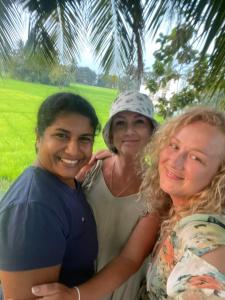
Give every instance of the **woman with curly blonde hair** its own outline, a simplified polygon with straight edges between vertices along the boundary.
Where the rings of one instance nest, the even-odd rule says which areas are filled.
[[[216,299],[225,298],[225,264],[224,260],[225,252],[225,129],[225,114],[208,107],[195,107],[168,121],[159,129],[147,147],[144,160],[148,162],[150,166],[146,169],[141,189],[142,194],[147,201],[150,211],[159,212],[163,219],[159,240],[154,249],[152,261],[147,274],[147,283],[148,299]]]

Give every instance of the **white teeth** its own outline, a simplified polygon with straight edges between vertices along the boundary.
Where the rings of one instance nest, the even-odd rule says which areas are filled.
[[[61,162],[62,161],[65,163],[72,165],[76,165],[78,162],[78,160],[72,160],[61,158]]]

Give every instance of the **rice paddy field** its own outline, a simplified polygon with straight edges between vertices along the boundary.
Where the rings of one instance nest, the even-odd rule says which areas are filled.
[[[109,89],[77,84],[73,84],[69,87],[62,89],[55,87],[46,85],[30,83],[7,79],[0,79],[0,130],[1,134],[0,141],[0,197],[1,195],[1,191],[5,191],[13,180],[28,166],[35,160],[35,152],[34,148],[35,136],[34,132],[36,121],[36,113],[41,102],[50,94],[60,91],[67,91],[77,93],[84,97],[92,103],[96,110],[102,125],[103,126],[108,117],[109,109],[113,99],[117,96],[118,92],[117,90]],[[96,137],[94,148],[94,151],[105,148],[101,135]]]

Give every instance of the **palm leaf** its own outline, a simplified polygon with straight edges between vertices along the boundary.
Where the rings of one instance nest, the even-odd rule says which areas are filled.
[[[145,14],[148,26],[147,25],[147,30],[155,35],[163,21],[170,19],[174,19],[176,16],[180,17],[179,23],[185,23],[192,26],[197,29],[197,38],[202,44],[202,52],[201,50],[202,58],[212,47],[210,62],[211,69],[209,81],[218,83],[224,80],[225,58],[225,36],[224,32],[225,28],[225,1],[209,0],[208,1],[202,0],[159,0],[161,1],[153,0],[147,0],[145,7]]]
[[[1,0],[0,3],[0,57],[4,60],[8,59],[9,58],[12,51],[15,46],[19,36],[19,29],[21,26],[21,24],[19,16],[17,7],[14,5],[13,1],[5,0]]]
[[[66,62],[66,61],[79,58],[79,50],[78,45],[82,44],[82,37],[80,34],[80,29],[82,26],[82,14],[79,1],[62,1],[28,0],[30,1],[21,0],[20,2],[24,8],[28,10],[30,14],[30,26],[27,43],[26,45],[31,54],[42,53],[44,58],[50,62],[54,61],[56,56],[58,56],[60,61]]]
[[[144,25],[142,16],[143,10],[139,1],[98,0],[92,0],[90,8],[91,10],[90,18],[91,28],[91,38],[97,57],[100,61],[101,65],[105,71],[107,71],[112,68],[116,73],[120,70],[124,69],[132,62],[137,62],[139,69],[139,76],[143,71],[143,58],[142,54],[143,44],[143,29]]]

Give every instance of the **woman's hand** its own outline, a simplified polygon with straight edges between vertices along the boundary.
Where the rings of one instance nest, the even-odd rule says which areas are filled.
[[[32,292],[35,296],[40,297],[44,300],[78,300],[78,294],[75,288],[69,288],[62,284],[58,283],[51,283],[49,284],[45,284],[32,287]]]
[[[115,155],[114,154],[108,150],[101,150],[94,154],[93,154],[89,162],[83,167],[82,168],[76,176],[76,180],[80,182],[83,182],[87,174],[95,164],[96,164],[97,160],[101,160],[113,156],[111,155]]]

